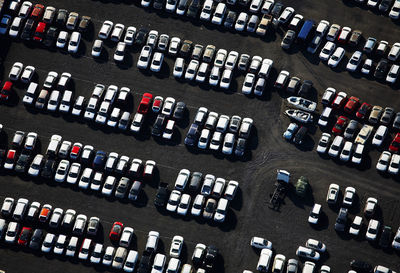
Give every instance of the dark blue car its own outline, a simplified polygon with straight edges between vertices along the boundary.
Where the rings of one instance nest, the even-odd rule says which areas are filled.
[[[198,141],[199,133],[199,126],[196,124],[192,124],[186,136],[184,141],[185,145],[192,146],[196,145],[197,141]]]
[[[95,157],[93,161],[93,168],[97,170],[101,170],[105,168],[104,167],[106,160],[107,156],[106,152],[102,151],[97,151]]]

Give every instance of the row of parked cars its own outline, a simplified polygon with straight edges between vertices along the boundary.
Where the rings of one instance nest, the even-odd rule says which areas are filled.
[[[400,18],[400,1],[398,0],[387,0],[381,0],[383,1],[377,0],[353,0],[353,2],[358,3],[362,5],[365,5],[370,8],[375,10],[378,9],[380,13],[387,14],[388,12],[388,16],[392,19],[395,20]]]
[[[70,209],[64,210],[61,208],[55,208],[50,204],[43,204],[43,207],[38,201],[30,202],[25,198],[20,198],[17,200],[11,197],[6,197],[1,208],[1,215],[6,218],[9,218],[14,221],[19,223],[23,222],[32,225],[39,224],[43,226],[45,225],[54,230],[61,230],[72,233],[77,236],[82,236],[85,232],[87,236],[96,236],[98,232],[100,224],[100,219],[94,216],[89,218],[83,214],[77,214],[76,210]],[[17,232],[14,237],[10,239],[9,243],[14,243],[18,236]]]
[[[253,120],[250,118],[242,118],[236,115],[230,117],[226,115],[219,115],[215,112],[209,112],[207,108],[203,107],[200,107],[197,112],[193,122],[187,133],[184,143],[189,146],[196,146],[200,149],[205,149],[209,148],[210,150],[217,151],[221,148],[223,154],[229,155],[234,154],[238,156],[243,156],[245,151],[247,142],[250,136],[253,125]]]
[[[33,5],[30,1],[23,1],[19,8],[19,3],[15,5],[9,6],[10,10],[14,15],[4,15],[1,21],[0,34],[7,34],[11,37],[15,38],[19,37],[23,40],[32,40],[43,44],[47,47],[54,47],[55,45],[59,48],[67,47],[69,53],[77,53],[82,35],[88,28],[91,23],[91,18],[88,16],[80,16],[75,12],[69,12],[64,9],[57,10],[55,7],[38,4]]]

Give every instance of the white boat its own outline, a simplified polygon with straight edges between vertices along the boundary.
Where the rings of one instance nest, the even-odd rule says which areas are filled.
[[[297,108],[306,111],[313,112],[316,110],[317,104],[317,103],[301,97],[292,96],[288,98],[287,99],[288,103],[291,104]]]
[[[285,113],[287,115],[291,118],[302,123],[311,123],[313,120],[313,116],[309,113],[301,110],[293,109],[288,109],[290,110],[286,110]]]

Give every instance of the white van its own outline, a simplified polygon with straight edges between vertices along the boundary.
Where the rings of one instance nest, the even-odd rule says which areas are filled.
[[[219,3],[216,8],[214,14],[212,18],[212,23],[214,24],[221,25],[226,13],[226,4],[224,3]]]
[[[228,207],[228,205],[229,201],[227,199],[223,198],[221,198],[218,203],[216,211],[214,217],[214,221],[219,222],[224,222],[226,215]]]
[[[60,104],[59,111],[63,113],[68,113],[70,109],[72,99],[72,95],[73,95],[72,91],[68,90],[67,89],[64,93]]]
[[[63,138],[59,135],[53,135],[51,138],[50,142],[46,151],[46,154],[49,156],[55,156],[58,152],[62,139]]]
[[[263,272],[268,272],[272,257],[273,253],[272,250],[268,249],[262,249],[261,252],[257,266],[257,270]]]
[[[38,89],[38,83],[31,82],[23,98],[23,103],[26,105],[32,105],[35,98],[36,98]]]

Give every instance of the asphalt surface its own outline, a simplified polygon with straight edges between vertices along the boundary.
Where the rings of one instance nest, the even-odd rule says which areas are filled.
[[[364,203],[369,196],[377,197],[380,203],[379,218],[396,230],[400,224],[399,179],[376,173],[375,165],[380,152],[371,148],[363,165],[357,167],[319,156],[315,150],[321,131],[316,127],[310,126],[310,134],[304,146],[298,147],[284,141],[281,136],[290,121],[281,113],[288,108],[282,97],[287,96],[272,89],[272,79],[262,99],[247,97],[239,93],[244,76],[237,75],[230,91],[226,92],[175,80],[172,76],[173,59],[167,58],[160,75],[140,71],[135,67],[140,48],[131,48],[123,65],[116,65],[112,59],[116,44],[106,43],[106,53],[101,60],[95,61],[90,56],[91,47],[103,20],[156,30],[205,45],[213,44],[220,48],[274,59],[274,69],[271,76],[273,80],[282,68],[303,79],[313,80],[315,89],[313,97],[319,100],[328,85],[375,105],[390,106],[400,110],[400,101],[396,99],[399,86],[391,87],[371,79],[350,74],[344,70],[345,60],[337,70],[333,71],[314,57],[296,48],[288,53],[281,50],[280,43],[283,32],[279,31],[263,39],[250,35],[236,33],[203,23],[195,22],[150,9],[146,10],[128,1],[72,1],[54,0],[41,3],[92,16],[95,28],[86,35],[77,56],[24,43],[1,38],[0,50],[4,65],[0,73],[3,82],[15,60],[37,68],[36,80],[42,83],[48,71],[71,72],[73,79],[70,88],[78,95],[89,96],[96,83],[129,87],[133,92],[133,111],[137,107],[142,93],[148,92],[165,97],[171,96],[186,103],[189,111],[178,129],[172,142],[155,141],[150,135],[150,119],[146,124],[144,133],[137,137],[107,129],[75,119],[26,109],[21,102],[26,87],[18,83],[15,89],[17,96],[11,105],[0,105],[0,121],[3,125],[2,143],[9,143],[15,130],[34,131],[40,135],[39,149],[44,154],[51,134],[61,134],[64,139],[93,145],[97,149],[115,152],[144,160],[153,159],[158,163],[158,173],[153,181],[146,183],[138,204],[123,202],[65,186],[3,172],[0,178],[2,185],[1,200],[6,197],[23,197],[65,209],[72,208],[88,216],[100,216],[104,230],[97,240],[107,245],[111,245],[107,235],[113,221],[119,221],[134,228],[136,237],[131,248],[143,251],[148,231],[155,230],[160,232],[162,242],[158,252],[168,253],[171,239],[174,235],[183,235],[186,243],[182,262],[189,262],[196,243],[215,244],[220,250],[217,273],[240,272],[245,269],[255,270],[259,253],[248,246],[252,236],[262,236],[273,242],[274,253],[284,254],[288,259],[295,257],[295,250],[310,237],[325,242],[329,251],[318,265],[329,264],[334,272],[350,270],[348,263],[353,259],[363,259],[374,265],[381,264],[399,272],[399,254],[391,250],[385,251],[363,239],[355,239],[337,234],[333,228],[337,211],[327,207],[325,199],[329,184],[335,182],[342,188],[355,186],[358,196],[356,204],[351,210],[351,218],[362,213]],[[240,190],[231,206],[225,224],[219,225],[190,217],[178,217],[156,209],[152,204],[159,181],[169,183],[171,188],[178,172],[183,168],[239,181]],[[196,112],[201,105],[219,113],[254,118],[255,125],[249,145],[249,151],[242,160],[185,148],[183,139]],[[291,5],[303,15],[316,21],[323,19],[361,29],[366,37],[370,35],[394,43],[400,32],[395,23],[387,18],[356,7],[350,7],[341,1],[282,1],[286,5]],[[8,272],[79,272],[108,271],[108,269],[49,255],[35,254],[17,247],[0,246],[0,268]],[[276,169],[285,169],[291,172],[293,184],[301,174],[309,178],[313,193],[305,200],[299,200],[290,190],[279,212],[268,209],[269,194],[272,192]],[[314,202],[323,204],[324,217],[321,225],[316,229],[308,226],[307,217]]]

